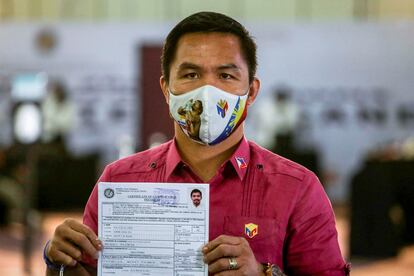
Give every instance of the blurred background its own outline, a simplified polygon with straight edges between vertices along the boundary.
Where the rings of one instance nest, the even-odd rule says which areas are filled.
[[[249,113],[246,125],[246,136],[270,150],[300,163],[314,171],[319,177],[334,206],[342,251],[345,258],[353,263],[353,275],[414,275],[414,0],[222,0],[0,0],[0,275],[45,275],[41,256],[44,243],[52,234],[56,225],[69,216],[81,219],[83,207],[99,175],[106,164],[126,155],[157,145],[171,138],[173,131],[167,108],[159,87],[161,49],[164,37],[178,21],[194,12],[206,10],[225,13],[241,21],[256,39],[259,59],[258,75],[262,82],[261,94]]]

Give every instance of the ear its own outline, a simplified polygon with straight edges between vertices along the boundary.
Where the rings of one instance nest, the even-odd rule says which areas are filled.
[[[254,102],[259,92],[260,88],[260,81],[259,79],[255,77],[250,85],[249,92],[248,91],[247,105],[252,105]]]
[[[164,96],[167,104],[169,104],[169,96],[168,83],[164,76],[161,76],[160,79],[160,86]]]

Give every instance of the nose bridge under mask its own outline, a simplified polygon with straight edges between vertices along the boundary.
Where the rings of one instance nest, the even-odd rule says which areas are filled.
[[[229,97],[241,97],[248,96],[250,89],[250,85],[249,88],[243,93],[245,94],[240,95],[232,94],[232,93],[221,89],[215,86],[211,85],[205,85],[181,94],[174,93],[169,87],[168,89],[169,95],[175,97],[180,97],[185,95],[189,96],[189,94],[192,96],[198,93],[206,94],[209,92],[214,90],[215,91],[220,93],[224,93],[228,94]],[[169,101],[170,99],[172,97],[169,97]]]

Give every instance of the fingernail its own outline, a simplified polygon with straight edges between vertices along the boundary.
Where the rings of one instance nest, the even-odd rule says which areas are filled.
[[[103,247],[102,241],[98,240],[97,239],[98,242],[96,246],[98,250],[101,250]]]
[[[75,266],[77,263],[77,261],[76,260],[72,260],[71,265],[71,266]]]
[[[208,246],[207,248],[206,246],[202,248],[203,253],[204,252],[207,252],[208,250]]]

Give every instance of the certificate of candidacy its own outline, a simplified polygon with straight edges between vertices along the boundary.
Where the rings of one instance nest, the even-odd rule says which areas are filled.
[[[204,264],[201,249],[204,244],[208,242],[209,224],[209,184],[179,183],[118,183],[100,182],[98,186],[98,235],[104,244],[98,260],[98,276],[114,275],[121,276],[139,275],[152,276],[168,275],[185,276],[208,276],[208,266]]]

